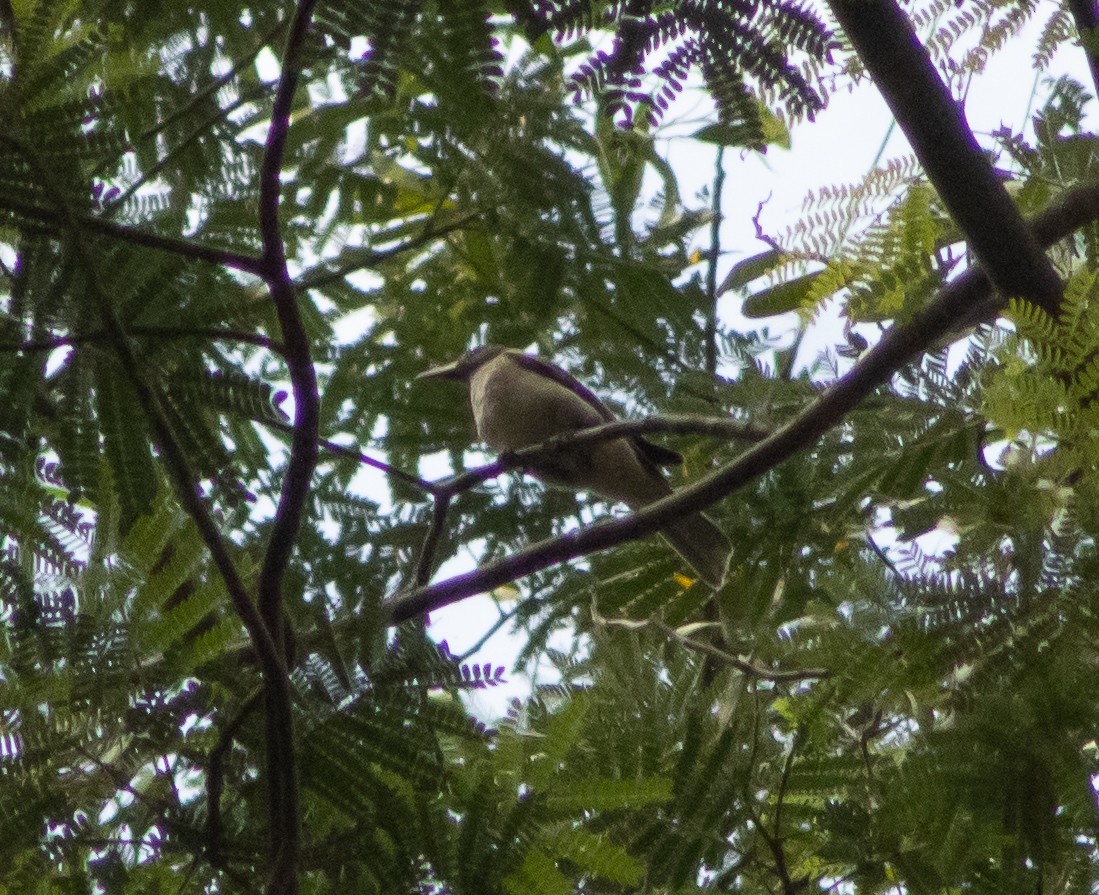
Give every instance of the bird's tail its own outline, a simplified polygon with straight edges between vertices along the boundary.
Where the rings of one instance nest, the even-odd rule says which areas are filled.
[[[706,583],[715,588],[720,587],[724,580],[732,549],[730,541],[712,521],[701,513],[695,513],[669,523],[660,533]],[[617,494],[635,510],[671,494],[673,490],[665,479],[657,473],[646,477],[635,476],[630,479],[630,484],[634,486],[632,494]]]
[[[664,536],[681,556],[699,575],[706,583],[715,588],[720,587],[725,576],[732,548],[730,541],[712,521],[699,512],[672,522],[661,531]]]

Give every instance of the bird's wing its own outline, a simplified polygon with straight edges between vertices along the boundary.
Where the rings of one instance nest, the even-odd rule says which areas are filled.
[[[514,352],[515,360],[527,369],[551,379],[575,393],[594,409],[605,422],[613,422],[618,419],[611,410],[585,385],[558,366],[525,353]],[[638,454],[645,460],[657,466],[671,466],[683,464],[682,455],[671,449],[656,444],[640,436],[630,438]]]
[[[592,391],[571,375],[559,367],[536,357],[519,352],[515,352],[514,357],[519,364],[529,370],[550,379],[567,388],[580,397],[594,409],[605,422],[612,422],[617,419],[613,413]]]
[[[631,439],[640,453],[657,466],[667,467],[681,465],[684,457],[677,451],[654,443],[643,437],[638,436]]]

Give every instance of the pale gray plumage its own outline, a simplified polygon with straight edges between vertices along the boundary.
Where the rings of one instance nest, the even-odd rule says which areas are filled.
[[[560,368],[512,349],[491,345],[470,352],[451,363],[425,371],[420,377],[448,378],[464,382],[467,387],[478,436],[496,451],[512,451],[543,442],[553,436],[610,422],[616,418],[591,391]],[[611,440],[561,451],[537,463],[527,471],[550,483],[577,490],[587,490],[636,509],[670,494],[672,490],[657,467],[682,462],[678,454],[639,437]],[[696,513],[670,523],[661,533],[710,586],[721,586],[732,546],[722,532],[704,515]]]

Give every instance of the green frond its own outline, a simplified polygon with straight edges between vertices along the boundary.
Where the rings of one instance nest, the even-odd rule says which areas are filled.
[[[591,55],[572,75],[571,86],[579,94],[603,96],[608,114],[623,113],[628,126],[640,110],[655,124],[680,89],[690,69],[698,67],[712,92],[721,122],[755,124],[759,146],[763,143],[756,92],[767,98],[784,97],[790,116],[812,118],[825,101],[789,57],[795,52],[804,54],[810,63],[823,61],[834,44],[831,33],[807,3],[791,0],[763,5],[684,0],[668,11],[646,2],[638,9],[626,4],[610,4],[604,9],[588,2],[539,4],[515,13],[530,38],[550,30],[563,39],[598,26],[611,28],[615,34],[614,50]],[[665,58],[651,70],[658,82],[654,90],[644,89],[647,61],[659,50],[666,50]]]
[[[559,870],[554,858],[539,849],[531,849],[526,854],[518,871],[504,878],[501,883],[511,895],[523,895],[528,892],[537,895],[566,895],[574,891],[573,883]]]
[[[934,59],[941,64],[950,64],[954,70],[975,73],[983,71],[990,57],[999,50],[1026,25],[1039,7],[1035,0],[988,0],[980,3],[958,4],[945,0],[933,0],[918,7],[912,11],[912,20]],[[960,53],[959,44],[974,33],[978,34],[978,45]]]
[[[1012,438],[1023,431],[1055,438],[1065,450],[1076,450],[1090,443],[1090,409],[1099,388],[1099,367],[1096,362],[1099,344],[1094,324],[1099,304],[1096,299],[1098,285],[1094,273],[1085,269],[1076,272],[1066,284],[1064,305],[1057,321],[1035,307],[1013,300],[1008,307],[1017,331],[1017,339],[1007,341],[1000,352],[1005,364],[994,373],[990,373],[985,388],[985,413]]]
[[[645,873],[642,863],[630,855],[626,849],[611,842],[606,838],[570,824],[560,824],[555,831],[549,831],[548,851],[560,860],[564,860],[575,866],[581,873],[625,886],[637,886]]]
[[[368,90],[388,99],[393,96],[397,88],[398,69],[404,49],[423,4],[422,0],[402,0],[382,5],[358,0],[330,3],[319,9],[317,20],[321,28],[336,36],[343,43],[349,43],[351,38],[358,34],[365,34],[370,43],[370,49],[364,61],[362,80]]]
[[[123,371],[112,358],[98,357],[95,372],[96,414],[103,437],[104,453],[111,468],[112,479],[119,489],[121,516],[120,528],[124,533],[150,506],[157,489],[158,481],[149,445],[147,422],[133,410],[140,407],[136,393]]]
[[[1051,11],[1048,18],[1043,26],[1037,41],[1033,56],[1034,65],[1039,70],[1046,70],[1060,47],[1066,43],[1077,39],[1077,32],[1069,10],[1062,6]]]

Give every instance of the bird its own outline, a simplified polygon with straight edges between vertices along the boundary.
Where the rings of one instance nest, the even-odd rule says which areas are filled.
[[[616,417],[591,390],[558,366],[518,350],[491,344],[467,352],[452,362],[424,370],[416,379],[454,380],[466,384],[477,436],[495,451],[505,453],[542,443],[549,438],[615,421]],[[680,454],[639,437],[624,437],[559,450],[530,462],[525,471],[551,485],[593,493],[636,510],[673,493],[659,467],[682,463]],[[669,522],[660,532],[706,584],[718,589],[724,580],[732,548],[729,540],[711,520],[697,512]]]

